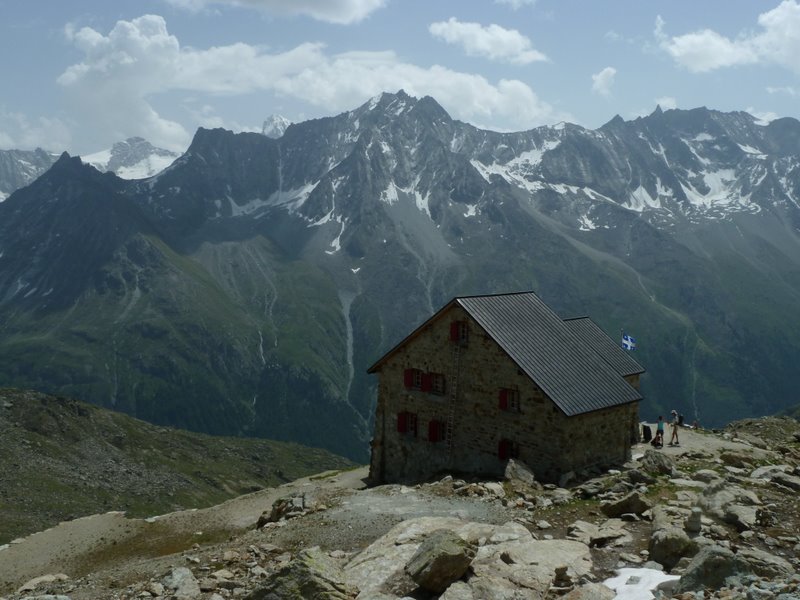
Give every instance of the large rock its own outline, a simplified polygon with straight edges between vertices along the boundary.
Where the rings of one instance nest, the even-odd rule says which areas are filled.
[[[718,589],[723,586],[727,578],[740,574],[740,566],[733,552],[720,546],[713,545],[702,548],[692,559],[683,574],[675,592],[680,593],[691,591],[707,589]]]
[[[405,571],[404,567],[414,555],[421,544],[436,530],[447,528],[478,549],[463,582],[454,582],[441,597],[448,599],[475,598],[511,599],[544,597],[553,581],[556,568],[566,566],[569,575],[575,582],[592,571],[591,549],[585,544],[569,540],[535,540],[530,532],[521,524],[512,522],[500,525],[463,521],[453,518],[425,517],[403,521],[351,560],[344,568],[349,582],[360,589],[362,598],[379,598],[383,595],[399,597],[407,596],[418,586]]]
[[[676,527],[667,527],[653,531],[649,543],[649,558],[654,561],[664,566],[667,571],[673,568],[682,557],[692,556],[696,553],[698,548],[697,543],[688,536],[683,530]]]
[[[753,506],[746,506],[735,504],[730,504],[725,507],[723,515],[723,520],[727,523],[734,525],[738,531],[742,532],[753,528],[757,522],[757,508]]]
[[[670,457],[663,453],[649,448],[641,460],[641,466],[643,470],[650,473],[663,474],[671,475],[675,463]]]
[[[791,489],[795,491],[800,491],[800,477],[795,476],[788,473],[777,473],[772,479],[773,482],[782,485]]]
[[[318,600],[350,600],[356,597],[358,589],[347,583],[341,569],[331,558],[316,546],[302,551],[287,565],[274,574],[260,587],[245,596],[245,600],[303,600],[311,598]]]
[[[631,541],[631,537],[628,531],[625,529],[622,521],[618,519],[610,519],[604,523],[600,525],[598,525],[580,520],[576,521],[569,526],[567,530],[567,537],[571,539],[588,545],[591,547],[605,547],[611,545],[617,545]]]
[[[618,500],[604,504],[600,507],[602,512],[607,516],[612,518],[631,513],[640,515],[651,508],[651,504],[640,496],[639,492],[632,492]]]
[[[415,554],[405,566],[405,571],[419,586],[428,591],[440,594],[446,590],[450,584],[460,579],[465,573],[475,555],[475,548],[451,530],[444,529],[435,531],[420,544]]]
[[[784,578],[793,574],[794,570],[791,564],[784,559],[759,549],[746,547],[739,549],[736,555],[739,562],[747,565],[748,570],[760,576],[772,579],[777,578]]]
[[[164,586],[172,591],[172,597],[178,600],[193,600],[200,597],[201,591],[198,583],[191,570],[185,567],[174,568],[161,582]]]
[[[725,520],[729,507],[733,505],[748,506],[757,506],[761,504],[760,500],[755,493],[725,481],[720,481],[708,485],[701,496],[698,500],[698,504],[706,513],[714,516],[721,520]]]
[[[518,481],[529,486],[535,487],[538,485],[536,481],[534,473],[524,462],[511,458],[507,463],[504,474],[505,479],[513,482]]]

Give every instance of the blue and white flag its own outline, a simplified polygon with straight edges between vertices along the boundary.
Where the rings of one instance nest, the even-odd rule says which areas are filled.
[[[636,349],[636,340],[631,336],[623,332],[622,337],[622,348],[626,350],[631,351]]]

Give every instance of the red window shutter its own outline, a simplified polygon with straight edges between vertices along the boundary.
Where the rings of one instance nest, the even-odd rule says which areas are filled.
[[[508,389],[501,389],[499,393],[499,408],[502,410],[508,410]]]
[[[499,443],[498,450],[498,456],[501,460],[505,460],[509,458],[510,450],[510,442],[505,439],[501,439]]]
[[[433,387],[433,373],[423,373],[421,379],[421,390],[424,392],[430,392]]]
[[[408,412],[401,412],[397,414],[397,429],[398,433],[406,433],[408,430]]]
[[[450,341],[455,342],[460,341],[460,321],[454,321],[450,323]]]
[[[414,386],[414,369],[409,368],[404,370],[404,385],[408,390]]]
[[[430,442],[438,442],[440,439],[440,425],[438,421],[432,420],[429,423],[428,438]]]

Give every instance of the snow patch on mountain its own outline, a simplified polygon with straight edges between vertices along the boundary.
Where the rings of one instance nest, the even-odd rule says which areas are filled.
[[[9,196],[10,195],[5,193],[1,191],[0,192],[0,202],[2,202],[8,198]]]
[[[767,158],[767,155],[763,153],[757,149],[751,146],[745,144],[737,143],[738,147],[744,152],[762,160]]]
[[[579,231],[591,231],[597,229],[598,225],[587,215],[582,215],[579,219]]]
[[[381,192],[379,200],[390,205],[401,200],[401,194],[413,198],[415,204],[418,209],[429,217],[431,216],[429,204],[430,193],[423,195],[415,188],[418,183],[418,178],[413,184],[405,188],[399,187],[393,182],[389,182],[386,188]]]
[[[629,201],[626,207],[636,212],[643,212],[646,208],[661,209],[661,204],[657,198],[653,198],[650,194],[644,187],[640,185],[631,193]]]

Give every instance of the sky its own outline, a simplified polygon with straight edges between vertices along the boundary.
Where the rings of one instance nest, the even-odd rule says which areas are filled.
[[[260,132],[264,119],[276,113],[296,122],[338,114],[356,108],[377,94],[402,90],[415,97],[433,96],[454,118],[496,131],[518,131],[565,121],[596,129],[618,114],[628,121],[661,109],[706,107],[724,112],[743,110],[765,120],[784,117],[800,118],[800,0],[224,0],[0,0],[0,149],[44,149],[82,155],[102,150],[129,137],[140,135],[158,147],[185,151],[198,127]]]

